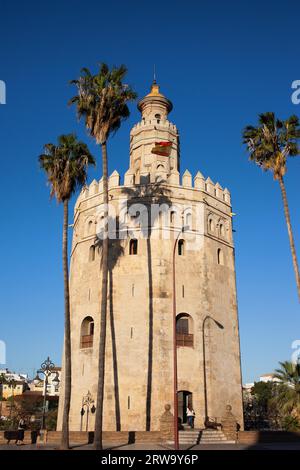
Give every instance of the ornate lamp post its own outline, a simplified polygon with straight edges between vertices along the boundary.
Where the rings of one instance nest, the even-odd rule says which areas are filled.
[[[86,414],[87,412],[86,423],[86,433],[88,430],[89,415],[90,411],[93,415],[95,413],[96,409],[94,405],[94,399],[93,399],[91,394],[89,390],[87,394],[87,395],[83,397],[82,404],[81,413],[80,411],[81,417],[80,431],[82,431],[83,421],[83,417],[86,411]]]
[[[37,374],[34,380],[35,385],[39,384],[42,380],[39,376],[39,374],[43,374],[44,376],[44,394],[43,405],[42,424],[42,428],[44,431],[45,427],[45,422],[46,406],[47,388],[50,375],[53,374],[55,368],[55,364],[50,360],[49,355],[46,360],[42,363],[40,367],[42,367],[37,372]],[[59,380],[57,374],[55,378],[52,382],[54,386],[58,386]]]
[[[203,320],[202,326],[202,330],[203,350],[203,363],[204,383],[204,388],[205,408],[205,422],[208,417],[208,406],[207,387],[206,364],[206,359],[205,338],[205,324],[208,319],[211,319],[220,329],[224,329],[224,326],[209,315],[207,315]]]

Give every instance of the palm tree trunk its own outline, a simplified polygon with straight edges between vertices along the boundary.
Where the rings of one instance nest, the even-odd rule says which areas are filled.
[[[100,337],[99,346],[98,375],[98,383],[97,398],[95,422],[94,443],[94,447],[97,451],[102,449],[103,414],[104,389],[105,369],[105,355],[106,333],[107,309],[108,276],[108,214],[108,182],[107,159],[107,151],[106,142],[102,144],[103,186],[104,219],[105,220],[104,235],[102,249],[102,278],[101,301]]]
[[[299,300],[300,302],[300,278],[296,252],[294,240],[293,233],[291,225],[290,216],[287,198],[284,182],[283,177],[280,177],[279,180],[280,187],[282,195],[283,202],[286,221],[288,232],[289,239],[291,250],[293,263],[296,279],[298,294]]]
[[[153,286],[152,263],[151,236],[151,228],[147,238],[148,272],[149,300],[149,319],[148,342],[148,363],[147,382],[146,405],[146,431],[151,431],[151,415],[152,393],[152,383],[153,361]]]
[[[69,284],[68,261],[68,200],[64,200],[63,238],[63,262],[64,284],[65,314],[65,326],[64,349],[65,375],[64,402],[62,428],[61,449],[69,449],[69,416],[71,396],[71,344],[70,321],[70,303]]]

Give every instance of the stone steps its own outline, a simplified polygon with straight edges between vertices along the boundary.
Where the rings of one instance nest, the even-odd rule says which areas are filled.
[[[234,441],[229,441],[221,430],[206,429],[201,432],[199,442],[200,445],[207,444],[223,444],[234,443]]]
[[[221,430],[217,430],[209,429],[202,430],[198,429],[193,430],[189,430],[179,431],[179,445],[194,445],[201,444],[199,445],[212,444],[231,444],[236,442],[234,441],[229,441]],[[173,445],[175,441],[169,441],[166,443]]]

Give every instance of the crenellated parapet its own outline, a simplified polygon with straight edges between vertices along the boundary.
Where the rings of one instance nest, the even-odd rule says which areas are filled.
[[[148,127],[152,130],[154,125],[156,128],[156,130],[160,130],[159,129],[171,131],[175,133],[177,133],[177,129],[176,125],[167,120],[163,120],[155,118],[151,118],[153,119],[146,119],[139,122],[133,126],[130,132],[131,136],[135,135],[141,131],[143,131]]]
[[[161,175],[160,179],[155,182],[159,181],[161,185],[165,185],[190,190],[202,192],[230,206],[231,204],[231,198],[229,190],[227,188],[223,189],[219,183],[214,183],[209,177],[205,179],[205,177],[198,171],[194,177],[192,175],[187,169],[180,178],[179,172],[170,174]],[[109,176],[108,183],[109,190],[119,188],[139,186],[156,183],[149,178],[144,180],[144,184],[139,181],[136,181],[136,176],[130,168],[124,175],[124,181],[122,184],[120,175],[116,170]],[[83,188],[76,202],[75,208],[77,208],[81,201],[103,193],[103,179],[101,178],[98,182],[94,180],[88,185]]]

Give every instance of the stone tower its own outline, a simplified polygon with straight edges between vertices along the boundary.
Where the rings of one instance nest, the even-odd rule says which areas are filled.
[[[173,404],[173,298],[176,297],[176,332],[178,375],[178,414],[182,421],[186,421],[186,406],[191,403],[196,413],[195,427],[202,427],[206,416],[220,420],[228,404],[243,427],[239,338],[230,193],[198,172],[194,177],[186,170],[180,179],[178,128],[167,119],[173,105],[159,90],[155,81],[149,93],[137,104],[142,118],[132,129],[130,135],[130,164],[122,185],[117,170],[109,177],[109,198],[110,246],[104,417],[104,430],[158,430],[160,417],[166,403]],[[75,205],[73,237],[70,272],[72,353],[72,398],[70,416],[70,430],[93,430],[96,403],[98,350],[100,329],[101,273],[101,232],[103,225],[102,204],[103,184],[94,180],[80,195]],[[59,408],[58,430],[61,426],[62,403]],[[173,265],[175,273],[175,291],[173,287]]]

